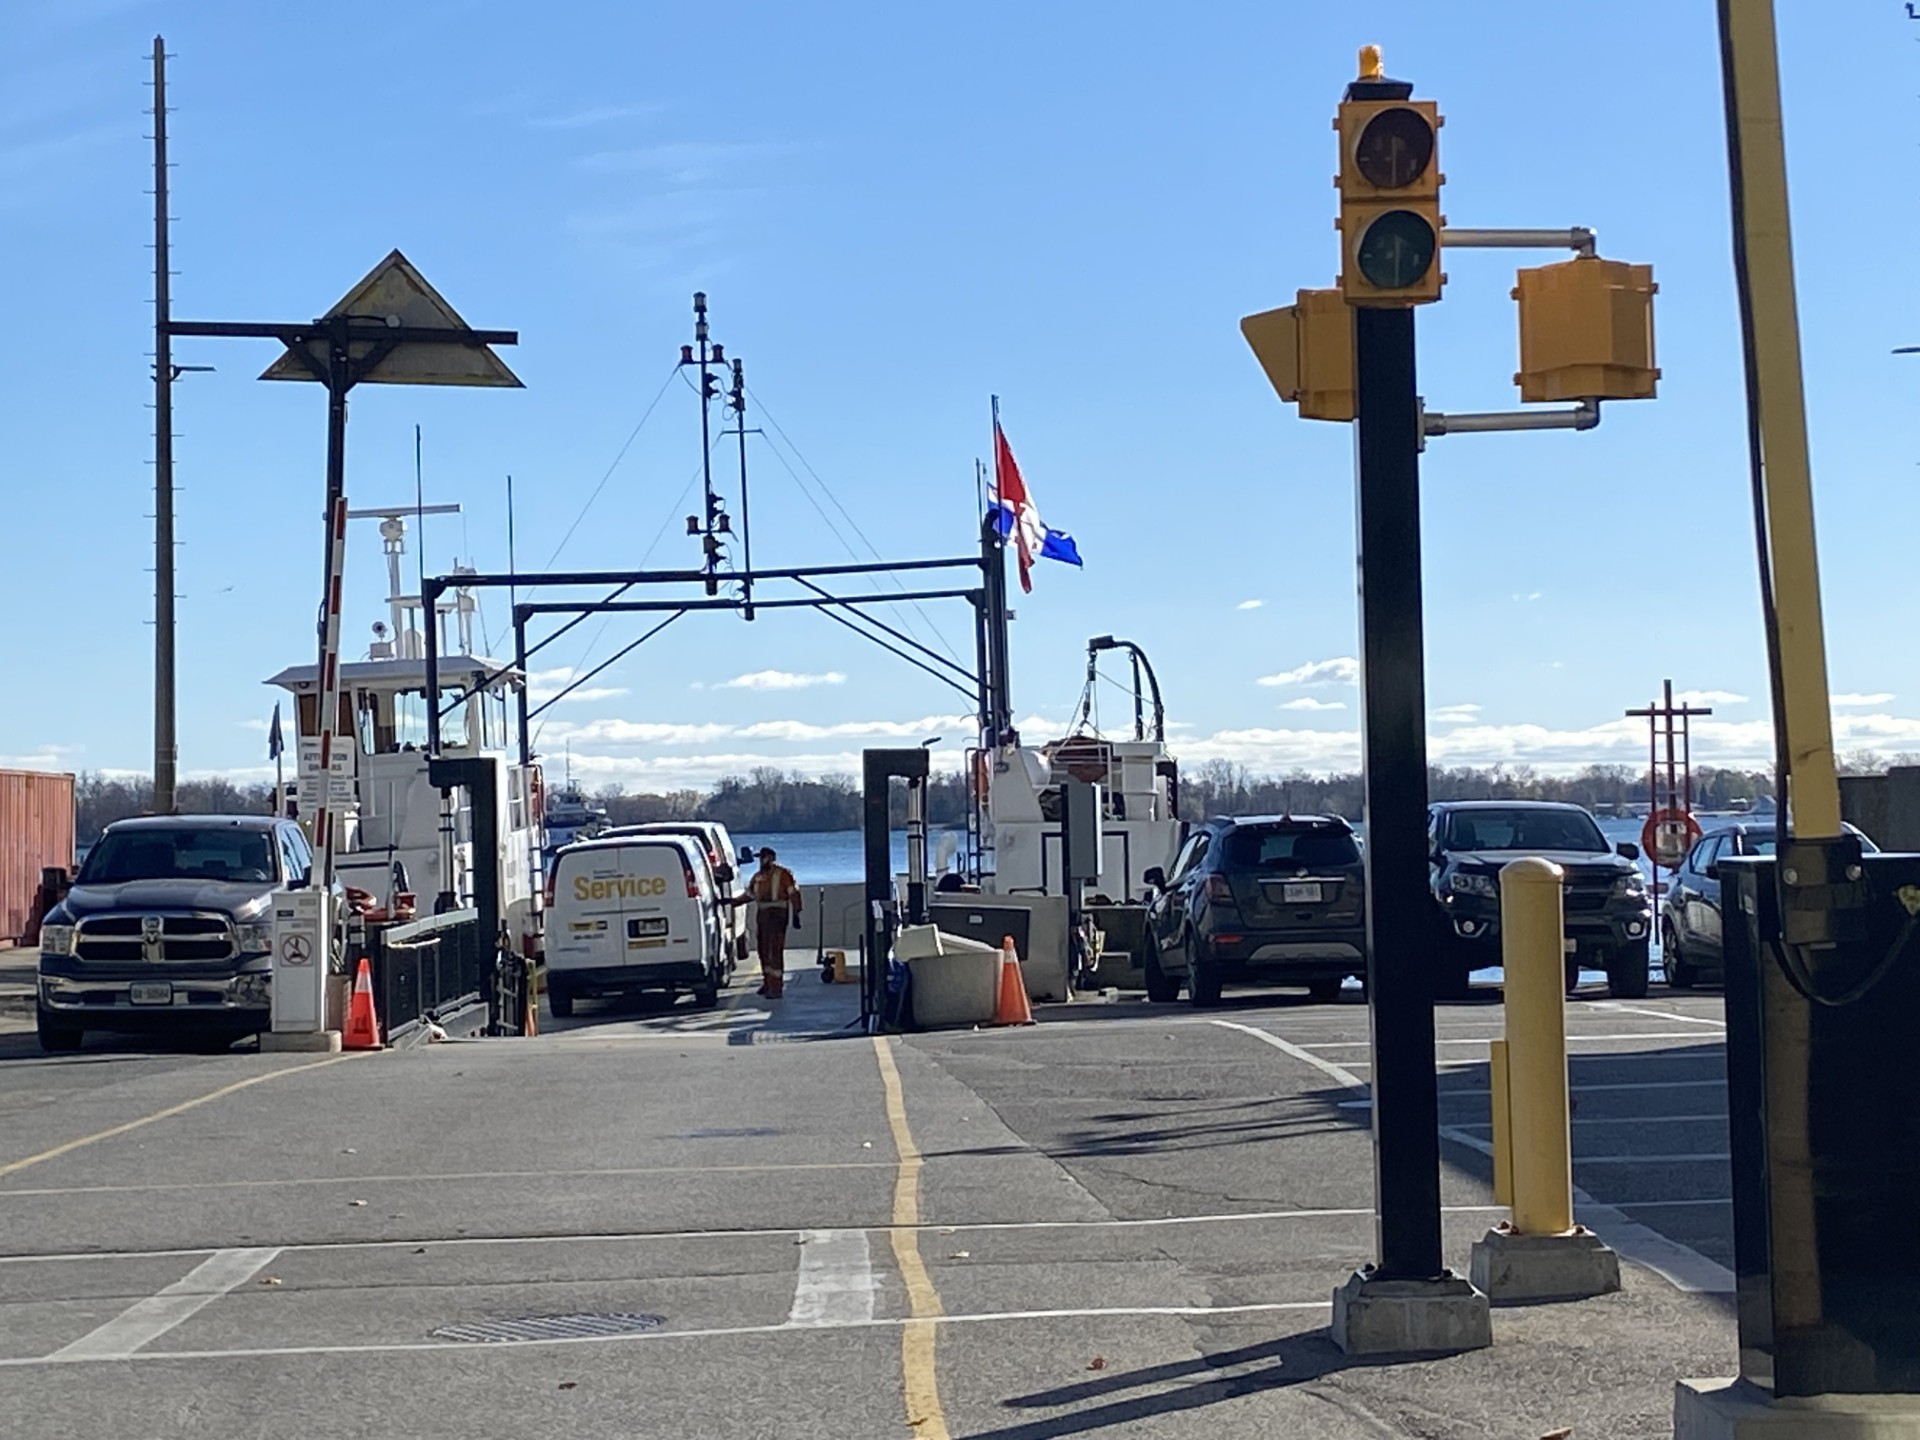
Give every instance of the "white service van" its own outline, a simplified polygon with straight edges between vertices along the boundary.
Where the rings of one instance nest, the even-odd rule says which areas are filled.
[[[698,1006],[713,1006],[732,969],[728,934],[700,840],[692,837],[665,834],[596,839],[561,848],[554,860],[552,897],[546,914],[546,993],[555,1017],[571,1016],[577,998],[651,992],[670,994],[692,993]]]
[[[726,825],[715,821],[666,821],[619,826],[604,832],[600,839],[641,835],[683,835],[695,838],[702,842],[715,885],[723,902],[738,893],[743,884],[734,862],[735,846]],[[730,938],[735,961],[744,961],[752,950],[754,909],[750,906],[723,905],[722,923]],[[751,852],[741,852],[739,862],[741,869],[751,868],[755,862]]]

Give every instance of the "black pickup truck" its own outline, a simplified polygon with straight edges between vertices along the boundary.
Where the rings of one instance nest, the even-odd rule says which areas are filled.
[[[294,822],[269,816],[148,816],[110,824],[90,851],[66,894],[41,924],[37,1014],[39,1043],[50,1052],[77,1049],[87,1030],[196,1035],[220,1043],[269,1029],[273,906],[276,897],[310,883],[312,858],[306,839]]]
[[[1648,992],[1653,915],[1636,845],[1610,846],[1590,813],[1577,805],[1545,802],[1483,801],[1438,803],[1429,807],[1430,879],[1440,943],[1440,993],[1464,994],[1473,971],[1501,964],[1499,874],[1504,864],[1528,855],[1558,864],[1564,872],[1565,975],[1568,994],[1575,989],[1581,968],[1604,969],[1612,997],[1641,998]]]

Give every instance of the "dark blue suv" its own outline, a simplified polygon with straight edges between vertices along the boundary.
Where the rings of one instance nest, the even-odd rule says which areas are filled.
[[[1364,977],[1367,968],[1362,856],[1351,826],[1335,815],[1219,817],[1189,831],[1169,875],[1154,867],[1144,877],[1154,892],[1149,904],[1145,967],[1149,999],[1163,1004],[1175,1000],[1184,984],[1195,1006],[1218,1004],[1224,984],[1248,982],[1304,986],[1316,1000],[1336,1000],[1346,976]]]

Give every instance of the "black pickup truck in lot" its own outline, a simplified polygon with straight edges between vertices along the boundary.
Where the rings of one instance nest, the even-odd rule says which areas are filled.
[[[1559,865],[1564,873],[1565,970],[1567,991],[1573,993],[1581,968],[1604,970],[1612,997],[1643,998],[1648,991],[1653,914],[1637,845],[1610,845],[1590,813],[1577,805],[1545,802],[1479,801],[1438,803],[1429,808],[1430,879],[1439,940],[1439,993],[1464,994],[1473,971],[1501,964],[1499,873],[1505,865],[1526,855]]]

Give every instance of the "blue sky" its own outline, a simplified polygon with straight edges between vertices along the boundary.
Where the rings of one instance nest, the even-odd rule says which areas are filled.
[[[815,487],[814,473],[890,558],[965,553],[992,393],[1046,520],[1077,535],[1087,568],[1043,567],[1013,626],[1015,704],[1033,737],[1071,716],[1090,634],[1133,637],[1155,658],[1184,758],[1320,771],[1357,757],[1351,436],[1280,406],[1238,336],[1237,319],[1334,277],[1332,110],[1365,40],[1444,109],[1445,211],[1455,225],[1591,225],[1606,255],[1655,265],[1661,399],[1611,407],[1595,433],[1439,438],[1423,466],[1433,753],[1453,763],[1637,761],[1644,741],[1618,717],[1671,677],[1682,691],[1718,692],[1697,755],[1758,762],[1767,754],[1765,676],[1750,534],[1712,5],[1377,4],[1363,30],[1341,6],[648,6],[423,0],[398,6],[16,0],[0,13],[0,228],[14,281],[0,366],[0,455],[12,540],[1,563],[0,762],[144,771],[151,760],[150,229],[145,57],[158,30],[172,50],[176,316],[280,321],[318,314],[397,245],[474,325],[519,328],[521,393],[364,387],[352,401],[348,494],[357,505],[411,498],[414,425],[423,427],[427,499],[464,503],[462,517],[428,521],[429,565],[505,566],[505,474],[515,475],[521,566],[691,565],[683,488],[700,461],[696,403],[676,380],[582,521],[587,500],[689,340],[693,290],[785,439],[752,442],[755,560],[768,565],[871,558]],[[1906,516],[1920,445],[1914,410],[1915,283],[1875,237],[1914,230],[1920,27],[1890,0],[1866,7],[1782,7],[1783,64],[1832,676],[1842,749],[1920,750],[1920,703],[1905,635],[1920,617]],[[275,352],[264,342],[191,341],[176,358],[219,367],[177,387],[182,765],[185,772],[264,772],[265,675],[308,659],[319,586],[324,403],[317,387],[254,383]],[[961,745],[958,697],[819,617],[688,620],[553,711],[541,743],[597,784],[690,785],[757,763],[849,770],[863,745],[939,733]],[[1559,257],[1472,251],[1451,256],[1446,301],[1419,314],[1422,390],[1435,409],[1503,408],[1516,402],[1512,269]],[[348,644],[362,651],[385,589],[376,534],[357,526],[350,561]],[[637,632],[626,619],[585,625],[551,651],[554,671],[604,657]],[[971,622],[957,604],[904,618],[968,653]]]

